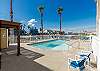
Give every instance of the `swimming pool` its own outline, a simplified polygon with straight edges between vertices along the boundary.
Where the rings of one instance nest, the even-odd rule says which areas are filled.
[[[68,48],[68,46],[65,42],[67,41],[63,40],[51,40],[49,41],[37,43],[30,45],[37,48],[46,49],[59,50],[67,50]]]

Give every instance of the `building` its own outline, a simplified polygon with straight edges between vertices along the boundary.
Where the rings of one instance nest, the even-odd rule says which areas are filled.
[[[97,54],[96,52],[97,56],[97,61],[98,59],[97,63],[98,71],[100,71],[100,0],[97,0],[97,11],[96,24],[96,30],[97,38],[96,43],[99,45],[95,45],[98,47],[96,47],[97,49],[96,50]]]
[[[4,28],[0,28],[0,48],[8,48],[8,30]],[[2,42],[3,42],[3,43],[2,44]]]
[[[13,22],[4,20],[0,20],[0,52],[1,50],[1,49],[10,47],[9,46],[9,40],[10,40],[12,39],[8,39],[9,35],[8,33],[8,29],[13,28],[17,30],[16,34],[17,32],[17,54],[19,57],[20,53],[20,23],[16,22]],[[9,29],[9,31],[10,31],[10,30]]]

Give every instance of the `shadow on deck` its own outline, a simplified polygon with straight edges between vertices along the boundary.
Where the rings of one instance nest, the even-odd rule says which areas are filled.
[[[45,55],[38,53],[24,49],[25,48],[21,48],[21,54],[23,55],[17,56],[16,55],[16,48],[15,47],[17,46],[12,46],[8,49],[4,49],[2,50],[1,63],[1,71],[53,71],[44,66],[34,61],[34,60],[43,56]]]

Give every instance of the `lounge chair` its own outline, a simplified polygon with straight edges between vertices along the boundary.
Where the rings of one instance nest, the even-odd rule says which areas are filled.
[[[90,64],[90,55],[94,52],[92,51],[82,51],[80,55],[80,58],[84,58],[87,57],[89,59],[87,60]]]
[[[86,58],[77,60],[69,59],[70,67],[71,67],[75,70],[76,69],[80,69],[78,70],[82,71],[85,67]]]
[[[80,55],[81,56],[83,57],[79,57],[81,58],[77,60],[69,59],[68,63],[69,61],[70,64],[69,65],[74,69],[80,69],[78,70],[83,71],[85,67],[86,63],[87,65],[87,60],[91,61],[90,60],[90,57],[91,53],[94,53],[92,52],[87,55],[82,55],[84,56]]]

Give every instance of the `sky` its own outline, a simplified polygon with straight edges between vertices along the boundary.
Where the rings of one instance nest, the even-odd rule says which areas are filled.
[[[36,24],[33,26],[39,28],[41,27],[40,20],[40,14],[38,8],[40,5],[44,5],[44,13],[43,20],[44,28],[47,29],[59,30],[59,17],[57,13],[57,9],[60,5],[63,9],[62,16],[62,30],[66,32],[71,31],[82,31],[83,29],[88,31],[88,30],[92,31],[93,30],[94,32],[96,25],[96,4],[94,0],[13,0],[13,11],[14,21],[19,22],[21,22],[24,26],[24,24],[26,25],[25,30],[29,29],[27,27],[27,26],[31,20],[35,20],[36,22],[32,24]],[[10,15],[9,17],[10,9],[10,0],[0,0],[0,19],[9,20],[10,20]]]

